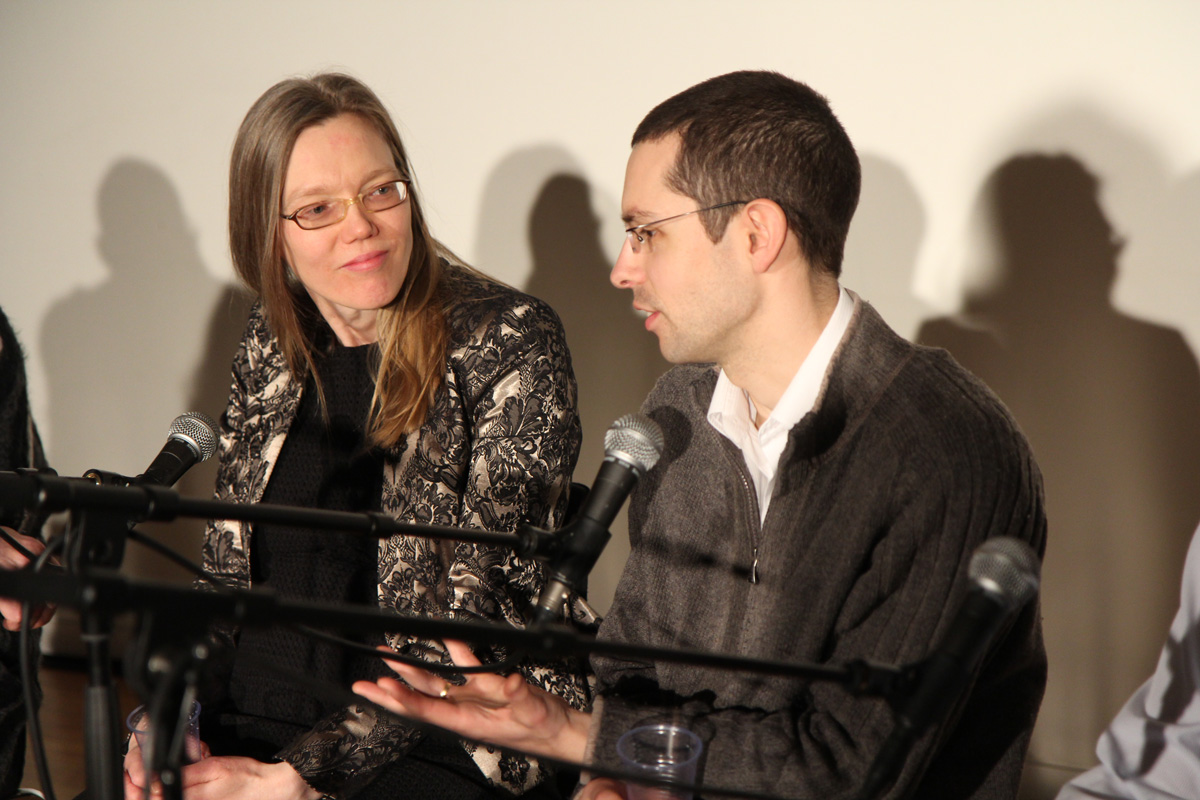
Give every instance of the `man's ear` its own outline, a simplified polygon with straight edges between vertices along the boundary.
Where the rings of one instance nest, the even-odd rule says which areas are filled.
[[[765,272],[775,263],[784,247],[789,230],[786,215],[782,208],[772,200],[760,198],[747,203],[743,213],[747,225],[749,238],[749,253],[756,271]]]

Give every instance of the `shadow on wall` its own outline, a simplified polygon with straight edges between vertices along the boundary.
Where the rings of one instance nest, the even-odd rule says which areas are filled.
[[[877,156],[864,155],[860,157],[862,172],[862,187],[859,204],[847,239],[841,283],[874,306],[893,329],[903,337],[913,339],[921,322],[930,315],[932,309],[914,294],[912,287],[918,252],[925,230],[925,211],[912,182],[896,164]]]
[[[101,231],[96,247],[110,274],[96,287],[78,290],[55,304],[46,316],[41,336],[49,388],[51,445],[49,461],[62,475],[78,475],[91,468],[138,475],[163,445],[171,421],[181,412],[194,409],[218,418],[228,397],[230,364],[250,306],[246,296],[207,274],[174,188],[160,169],[141,160],[126,159],[114,163],[104,178],[96,201]],[[196,560],[204,522],[199,519],[140,526],[143,531]],[[130,573],[184,579],[184,573],[132,543],[126,553],[125,566]],[[185,495],[207,497],[212,494],[216,464],[214,459],[193,469],[176,488]],[[44,643],[48,652],[69,653],[79,650],[73,622],[64,616]]]
[[[919,342],[946,348],[1001,396],[1028,435],[1044,474],[1050,530],[1041,597],[1051,676],[1030,755],[1034,764],[1091,766],[1096,738],[1135,687],[1150,675],[1175,609],[1183,557],[1200,512],[1200,382],[1197,360],[1178,331],[1129,317],[1113,308],[1111,294],[1123,245],[1099,204],[1100,182],[1083,164],[1069,155],[1016,156],[998,167],[985,185],[978,209],[994,236],[997,259],[989,285],[970,292],[960,317],[931,320],[920,329]],[[1031,779],[1028,771],[1023,798],[1051,797],[1070,772]]]
[[[616,418],[637,411],[656,378],[669,367],[660,357],[655,337],[644,330],[640,319],[632,312],[630,292],[616,290],[608,281],[611,264],[600,239],[601,222],[593,206],[593,193],[574,160],[560,148],[549,146],[518,151],[505,158],[491,174],[485,191],[478,248],[481,267],[531,265],[525,291],[550,303],[564,323],[579,391],[578,405],[584,432],[581,455],[574,474],[577,481],[591,484],[602,460],[604,433]],[[601,612],[606,612],[629,550],[627,530],[624,513],[613,527],[613,537],[589,580],[589,597]]]

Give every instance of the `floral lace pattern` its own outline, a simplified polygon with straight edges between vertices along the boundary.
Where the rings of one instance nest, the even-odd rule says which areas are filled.
[[[381,511],[401,521],[510,531],[525,523],[549,528],[561,523],[580,440],[575,384],[561,323],[546,304],[465,270],[447,264],[443,292],[449,297],[447,371],[424,425],[386,452]],[[485,617],[520,627],[544,580],[540,565],[499,547],[395,535],[379,542],[379,607],[405,614],[458,619]],[[234,362],[231,398],[223,420],[217,498],[229,501],[260,501],[299,404],[303,384],[292,377],[259,307],[254,308]],[[353,706],[332,715],[280,753],[316,790],[345,797],[369,782],[377,771],[415,744],[421,733],[395,720],[377,716],[368,706]],[[204,564],[223,584],[249,587],[251,526],[234,521],[215,521],[209,526],[203,549]],[[467,743],[463,744],[486,777],[497,786],[519,794],[542,780],[545,770],[534,760]],[[530,681],[582,708],[590,701],[582,672],[565,662],[524,664],[520,669]],[[439,644],[391,634],[388,642],[400,651],[446,659]]]

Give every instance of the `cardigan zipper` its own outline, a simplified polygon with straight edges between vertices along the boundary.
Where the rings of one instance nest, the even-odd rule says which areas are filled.
[[[759,520],[752,518],[748,527],[751,539],[752,559],[749,580],[751,584],[759,584],[759,550],[756,533],[760,524]],[[750,500],[751,512],[750,516],[753,517],[756,509],[756,497],[745,475],[739,471],[739,476]]]

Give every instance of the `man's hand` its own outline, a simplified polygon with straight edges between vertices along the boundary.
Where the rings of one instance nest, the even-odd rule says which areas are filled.
[[[398,714],[445,728],[461,735],[530,753],[578,763],[582,762],[585,752],[590,715],[572,708],[563,700],[531,685],[518,672],[506,677],[488,673],[469,674],[464,685],[456,686],[429,672],[388,660],[389,666],[403,678],[405,683],[386,677],[375,682],[357,681],[352,689],[365,698]],[[460,666],[476,666],[480,663],[465,644],[446,640],[446,647],[454,663]]]
[[[19,630],[22,616],[22,601],[14,598],[0,597],[0,617],[3,617],[3,628],[12,631]],[[23,568],[29,563],[29,559],[15,549],[4,539],[0,539],[0,569],[11,570]],[[44,551],[45,545],[39,539],[23,535],[5,526],[4,531],[36,557]],[[55,607],[49,604],[43,605],[39,604],[32,607],[30,623],[32,628],[38,628],[48,623],[55,613]]]

